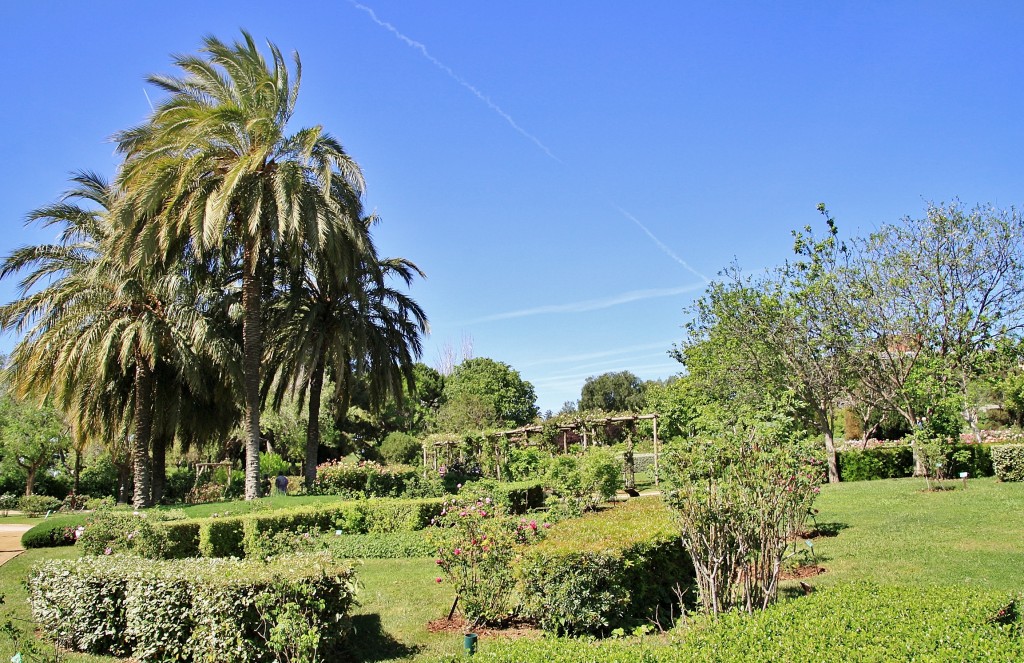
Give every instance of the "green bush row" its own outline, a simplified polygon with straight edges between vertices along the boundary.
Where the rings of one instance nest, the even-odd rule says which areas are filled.
[[[665,638],[634,637],[597,642],[570,638],[525,638],[484,641],[474,659],[491,663],[590,663],[613,662],[662,663],[709,661],[751,662],[774,661],[871,662],[896,661],[1024,661],[1024,625],[1010,607],[1010,597],[975,587],[941,587],[923,588],[854,583],[822,588],[809,596],[782,602],[752,615],[732,612],[713,620],[701,617],[679,625]]]
[[[116,555],[44,562],[33,570],[29,583],[29,599],[35,619],[58,644],[75,651],[133,657],[141,661],[215,661],[228,663],[333,660],[341,653],[355,591],[355,577],[350,567],[333,562],[328,555],[279,558],[268,563],[231,560],[196,560],[152,561],[133,556]]]
[[[313,530],[338,531],[349,534],[385,533],[422,530],[441,511],[442,499],[414,500],[382,499],[314,505],[237,516],[160,524],[184,547],[195,531],[196,550],[192,553],[208,557],[244,557],[251,551],[259,549],[259,540],[286,531],[296,532]]]
[[[327,548],[336,559],[393,559],[417,557],[433,557],[436,553],[436,546],[426,538],[423,532],[402,532],[367,534],[346,534],[341,536],[327,535]]]
[[[318,466],[314,483],[311,490],[312,494],[341,496],[347,498],[374,497],[398,497],[406,493],[407,489],[419,481],[419,470],[410,466],[398,465],[384,465],[371,461],[363,461],[356,463],[344,461],[331,461]]]
[[[481,479],[464,484],[458,493],[460,498],[469,499],[489,497],[508,514],[522,515],[545,506],[544,488],[542,481],[501,482],[491,479]]]
[[[524,552],[517,571],[523,596],[523,615],[536,621],[546,630],[566,634],[603,633],[662,615],[667,622],[670,607],[676,599],[675,588],[685,592],[692,584],[693,566],[684,549],[670,509],[658,498],[641,498],[575,519],[561,522],[550,529],[547,538]]]
[[[1020,444],[994,445],[991,450],[992,460],[995,476],[1002,481],[1024,481],[1024,445]]]
[[[841,481],[854,481],[911,477],[914,472],[914,460],[913,451],[909,444],[869,449],[855,449],[839,452],[837,456]],[[984,477],[993,475],[992,445],[982,444],[963,444],[958,443],[949,445],[944,464],[947,476],[956,477],[961,472],[968,472],[971,477]]]

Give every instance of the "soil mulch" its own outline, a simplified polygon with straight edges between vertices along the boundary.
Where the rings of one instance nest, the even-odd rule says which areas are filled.
[[[501,636],[506,637],[521,637],[526,636],[539,637],[541,631],[530,623],[514,621],[502,626],[491,626],[487,627],[481,626],[470,628],[472,624],[459,615],[450,620],[442,618],[428,622],[427,629],[430,633],[463,633],[472,632],[481,637]]]
[[[816,565],[800,566],[795,569],[784,569],[780,575],[780,580],[789,580],[809,578],[822,574],[826,572],[826,568]]]

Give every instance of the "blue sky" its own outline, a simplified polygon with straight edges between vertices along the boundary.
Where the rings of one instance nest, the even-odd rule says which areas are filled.
[[[684,310],[717,272],[734,260],[750,271],[780,263],[791,251],[790,230],[819,222],[815,204],[826,201],[844,234],[863,233],[904,216],[921,214],[926,201],[960,200],[1006,207],[1022,202],[1024,6],[1018,3],[866,2],[715,3],[538,1],[350,2],[96,2],[0,3],[1,56],[8,65],[0,119],[5,130],[0,186],[3,213],[0,253],[49,238],[37,229],[23,227],[24,213],[59,196],[72,170],[90,168],[112,177],[118,161],[107,137],[146,118],[146,74],[171,72],[170,53],[195,51],[206,33],[233,40],[241,27],[303,57],[303,83],[293,127],[322,123],[361,165],[368,182],[367,205],[383,219],[375,234],[382,254],[411,258],[429,275],[411,290],[430,316],[432,329],[422,360],[435,365],[446,346],[457,352],[470,340],[473,354],[507,362],[534,384],[543,410],[577,399],[587,376],[627,369],[646,379],[668,377],[680,368],[666,353],[683,336]],[[14,283],[0,283],[0,299],[11,299]]]

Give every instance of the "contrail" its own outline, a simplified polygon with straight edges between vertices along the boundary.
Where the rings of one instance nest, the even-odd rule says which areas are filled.
[[[548,314],[581,313],[610,308],[615,306],[653,298],[667,297],[696,291],[704,287],[704,282],[680,287],[631,291],[611,296],[606,298],[562,304],[545,305],[532,308],[494,314],[468,321],[463,324],[475,324]]]
[[[613,204],[616,209],[628,219],[635,223],[662,251],[677,262],[686,269],[703,280],[706,283],[710,283],[710,279],[706,276],[692,267],[684,260],[676,254],[658,238],[642,223],[633,215],[624,209],[618,206]]]
[[[418,51],[421,55],[455,81],[470,92],[506,121],[517,132],[532,142],[550,158],[559,163],[565,165],[545,144],[518,124],[512,117],[487,96],[445,64],[432,55],[423,44],[408,37],[390,23],[379,18],[371,8],[355,0],[348,0],[353,7],[364,12],[379,26],[387,30],[404,43]],[[635,224],[667,255],[706,283],[711,281],[705,275],[696,270],[676,254],[634,216],[619,206],[612,204],[614,208]]]
[[[350,0],[351,4],[356,8],[364,12],[379,26],[385,28],[406,44],[418,51],[429,61],[470,92],[506,121],[512,128],[535,144],[539,148],[549,157],[559,163],[563,163],[544,143],[521,127],[509,114],[474,86],[432,55],[423,44],[406,36],[390,23],[379,18],[372,9],[354,0]]]

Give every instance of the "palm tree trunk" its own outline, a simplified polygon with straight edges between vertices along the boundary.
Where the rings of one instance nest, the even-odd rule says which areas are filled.
[[[134,473],[134,488],[133,507],[140,508],[152,506],[152,488],[149,452],[153,414],[152,410],[153,378],[152,370],[143,358],[138,358],[136,362],[135,389],[135,432],[132,447],[132,458]]]
[[[316,477],[320,439],[319,414],[325,366],[322,354],[312,372],[310,379],[308,394],[309,399],[306,448],[304,463],[304,481],[307,491],[311,491]]]
[[[166,481],[166,462],[167,440],[161,435],[152,435],[152,500],[153,504],[160,504],[164,493]]]
[[[260,378],[260,364],[262,356],[261,331],[261,302],[260,281],[255,251],[251,243],[246,244],[243,254],[243,375],[246,413],[245,472],[245,499],[250,500],[259,497],[259,455],[261,443],[259,394]]]

